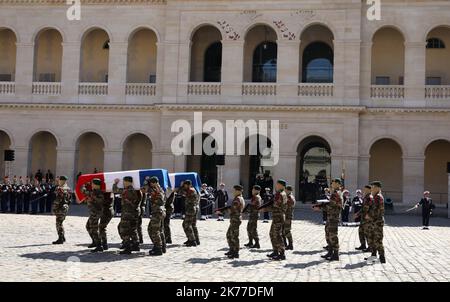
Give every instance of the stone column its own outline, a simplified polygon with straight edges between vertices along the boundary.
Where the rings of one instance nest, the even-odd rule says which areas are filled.
[[[62,43],[63,52],[62,59],[61,83],[62,87],[61,88],[62,98],[61,98],[64,102],[73,103],[78,103],[78,87],[79,81],[80,63],[81,43],[78,41],[70,41]]]
[[[159,98],[162,94],[163,90],[162,82],[164,75],[164,58],[165,50],[164,43],[157,42],[156,44],[157,48],[157,52],[156,73],[156,83],[157,85],[156,90],[156,94]]]
[[[119,148],[112,148],[108,149],[104,149],[104,172],[110,172],[121,171],[122,169],[123,150]]]
[[[361,49],[361,54],[360,87],[360,98],[362,102],[368,102],[371,98],[371,89],[372,73],[371,69],[372,49],[373,43],[370,41],[366,41],[361,44],[360,51]]]
[[[19,101],[22,102],[30,102],[31,98],[32,86],[33,79],[34,53],[34,43],[16,43],[17,51],[16,63],[15,82],[15,91]]]
[[[108,80],[108,99],[110,103],[116,104],[125,103],[125,88],[126,80],[127,64],[127,60],[128,42],[110,42],[109,55]]]
[[[296,40],[292,41],[288,40],[277,40],[278,49],[277,70],[277,81],[278,85],[277,94],[279,97],[288,98],[292,99],[293,101],[297,100],[297,94],[299,79],[300,61],[299,57],[300,45],[300,40]]]
[[[360,60],[361,56],[361,40],[346,40],[341,43],[335,44],[335,50],[336,46],[341,47],[340,52],[344,52],[343,64],[344,64],[343,70],[343,74],[339,73],[335,75],[339,78],[337,78],[337,83],[342,83],[344,88],[343,95],[344,99],[343,101],[347,105],[359,105],[360,99],[360,84],[361,62]],[[345,78],[341,79],[342,75]],[[338,53],[339,55],[339,48]]]
[[[403,157],[403,204],[414,204],[418,201],[416,200],[423,195],[424,187],[424,166],[425,156],[417,156],[411,157]]]
[[[361,155],[360,157],[359,155],[358,166],[358,188],[362,188],[366,185],[369,184],[369,177],[370,159],[370,155]]]
[[[333,73],[334,83],[334,99],[338,102],[342,102],[345,94],[345,85],[346,79],[345,68],[346,70],[345,61],[345,42],[342,40],[333,40],[334,50],[334,69]]]
[[[75,160],[76,152],[75,148],[71,146],[72,147],[57,147],[57,155],[56,172],[56,176],[64,175],[68,176],[69,180],[68,179],[69,186],[74,187],[76,181]]]
[[[425,83],[426,55],[426,46],[425,42],[407,42],[405,45],[405,73],[404,77],[405,85],[405,106],[422,107],[426,106],[424,89]]]
[[[332,179],[335,178],[341,178],[343,170],[343,159],[341,155],[335,155],[331,154],[331,175]]]
[[[350,191],[353,196],[356,190],[356,189],[360,188],[358,185],[358,157],[354,156],[356,157],[347,157],[343,158],[343,165],[345,168],[345,185],[346,189]]]
[[[225,166],[222,167],[222,180],[226,185],[226,187],[229,193],[231,193],[232,186],[236,184],[240,184],[240,156],[235,155],[231,155],[231,156],[226,155],[225,158]],[[248,188],[244,188],[244,192],[246,192]],[[219,173],[219,169],[218,167],[218,171]]]
[[[15,154],[15,161],[11,163],[11,170],[12,176],[17,175],[18,177],[21,176],[26,176],[30,174],[30,173],[34,173],[37,171],[30,171],[31,167],[28,167],[30,163],[29,160],[29,150],[28,146],[14,146]]]
[[[232,41],[234,40],[222,40],[222,70],[221,77],[223,86],[222,87],[222,95],[226,97],[235,98],[241,98],[242,94],[243,71],[244,61],[244,41],[242,40]]]
[[[179,50],[180,48],[179,55],[178,74],[177,89],[177,102],[187,102],[187,86],[190,80],[190,65],[191,45],[191,41],[189,40],[187,41],[182,41],[179,45]]]

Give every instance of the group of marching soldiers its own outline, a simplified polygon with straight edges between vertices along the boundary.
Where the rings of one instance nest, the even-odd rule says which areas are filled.
[[[42,181],[36,180],[30,182],[30,178],[14,177],[10,180],[9,176],[5,176],[2,182],[0,182],[0,209],[1,213],[31,214],[44,213],[50,213],[54,198],[54,192],[57,184],[52,180]]]

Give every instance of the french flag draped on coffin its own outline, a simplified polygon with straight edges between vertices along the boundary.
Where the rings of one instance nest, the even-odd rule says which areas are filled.
[[[170,173],[169,176],[171,187],[173,189],[181,186],[181,183],[186,180],[190,180],[192,183],[192,185],[199,193],[201,188],[201,183],[200,176],[195,172],[182,172],[180,173]]]
[[[83,202],[86,197],[82,192],[81,189],[83,185],[91,181],[95,178],[101,179],[103,183],[101,189],[105,192],[111,192],[113,184],[115,179],[119,179],[118,187],[123,189],[123,177],[127,176],[131,176],[133,179],[133,185],[136,190],[139,190],[144,184],[145,178],[154,176],[158,177],[161,186],[165,191],[169,187],[171,187],[168,171],[164,169],[149,169],[145,170],[134,170],[130,171],[110,172],[90,174],[81,175],[78,179],[75,189],[76,198],[78,203]]]

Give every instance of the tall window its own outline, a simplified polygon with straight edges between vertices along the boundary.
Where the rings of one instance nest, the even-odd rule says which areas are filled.
[[[257,46],[254,52],[253,57],[253,61],[252,82],[276,82],[277,68],[277,44],[273,42],[269,42],[265,41]]]
[[[209,46],[205,53],[204,74],[204,82],[221,82],[222,53],[222,43],[216,42]]]
[[[331,47],[325,43],[321,42],[316,42],[312,43],[305,48],[303,55],[303,74],[302,78],[304,83],[333,83],[333,51]]]

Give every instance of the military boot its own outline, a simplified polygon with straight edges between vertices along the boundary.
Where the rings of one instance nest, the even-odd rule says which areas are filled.
[[[362,250],[364,253],[371,252],[371,249],[370,248],[366,248]]]
[[[249,248],[254,248],[259,249],[260,248],[259,239],[255,239],[255,243]]]
[[[62,235],[62,238],[63,242],[66,242],[65,235]]]
[[[196,241],[190,241],[185,245],[188,247],[196,247],[197,245]]]
[[[284,260],[286,260],[285,254],[284,251],[276,255],[271,258],[273,260],[279,261]]]
[[[163,253],[161,249],[162,248],[156,247],[153,248],[155,249],[150,250],[149,253],[150,256],[159,256],[163,255]]]
[[[279,254],[277,253],[279,252],[275,251],[270,254],[267,254],[267,257],[271,258]]]
[[[123,243],[124,250],[123,248],[122,252],[121,250],[119,254],[124,255],[130,255],[132,253],[131,248],[131,243],[129,242],[125,243]]]
[[[54,244],[56,245],[57,244],[63,244],[64,242],[63,236],[59,236],[59,238],[55,241],[51,243]]]
[[[383,264],[386,263],[386,260],[384,255],[380,255],[379,259],[381,264],[382,262]]]
[[[365,244],[361,244],[361,246],[354,249],[364,251],[366,249],[366,245]]]
[[[190,241],[188,239],[187,241],[182,244],[187,245]]]
[[[293,244],[291,240],[288,240],[288,244],[286,246],[286,250],[293,250],[294,248],[293,249]]]
[[[243,245],[246,247],[252,247],[253,245],[253,239],[249,239],[249,242]]]
[[[285,236],[281,237],[283,238],[283,242],[285,247],[289,246],[288,245],[287,242],[287,238]]]
[[[165,243],[164,246],[163,244],[161,249],[163,254],[165,254],[167,250]]]
[[[325,259],[331,262],[332,261],[339,261],[339,256],[338,251],[333,251],[331,255]]]
[[[91,251],[91,253],[103,252],[103,248],[101,244],[99,243],[94,250]]]
[[[131,246],[131,251],[138,251],[136,252],[140,251],[139,243],[137,242],[133,242]]]
[[[226,256],[230,255],[232,252],[230,249],[229,251],[225,253]]]
[[[119,248],[121,250],[125,249],[126,245],[125,242],[122,241],[122,242]]]
[[[108,250],[109,247],[108,246],[106,238],[105,240],[102,240],[102,247],[104,251]]]
[[[197,239],[195,241],[197,246],[200,245],[200,241],[199,238],[195,238]]]
[[[142,244],[143,244],[143,238],[142,234],[139,234],[139,243]]]
[[[172,244],[172,240],[169,236],[167,239],[166,237],[166,244]]]
[[[87,246],[89,247],[87,248],[93,248],[97,246],[97,245],[94,240],[93,240],[91,244]]]
[[[323,249],[328,250],[329,250],[329,246],[327,245],[328,246],[324,246]]]
[[[321,255],[321,257],[326,259],[327,258],[331,256],[332,254],[332,250],[330,247],[328,250],[328,253],[324,255]]]
[[[239,257],[239,253],[235,251],[232,251],[228,256],[229,259],[236,259],[234,258],[238,259]]]

